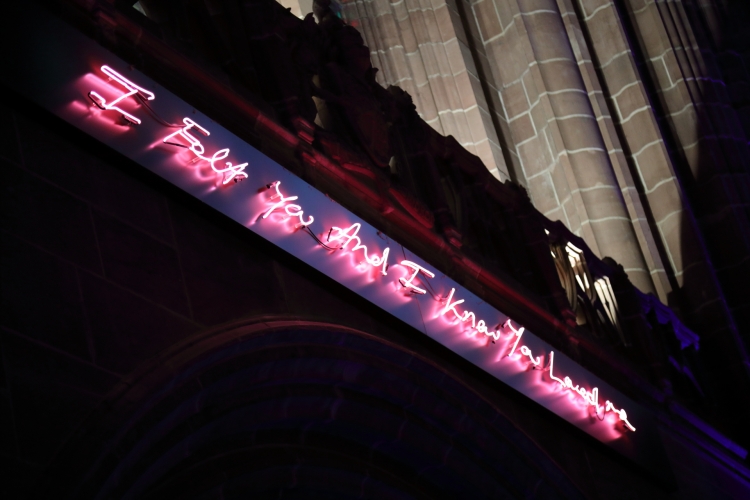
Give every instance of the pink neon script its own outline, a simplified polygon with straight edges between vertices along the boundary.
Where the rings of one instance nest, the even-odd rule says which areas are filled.
[[[563,389],[572,391],[579,395],[587,405],[593,406],[598,416],[602,407],[599,404],[599,389],[596,387],[589,391],[577,384],[574,384],[571,378],[567,376],[560,378],[554,375],[554,351],[550,351],[549,358],[549,365],[548,369],[550,378],[560,384]],[[618,409],[609,401],[605,401],[604,413],[611,412],[615,413],[629,430],[634,431],[637,429],[628,421],[625,409]],[[524,326],[517,330],[513,327],[511,321],[507,320],[503,326],[508,328],[514,333],[516,340],[508,356],[513,356],[524,332]],[[527,346],[523,345],[519,350],[522,356],[526,357],[537,369],[542,363],[541,356],[534,358],[532,352]]]
[[[127,89],[128,93],[123,93],[120,97],[108,103],[102,96],[93,90],[88,93],[89,97],[101,110],[113,110],[121,113],[125,119],[134,124],[140,124],[141,120],[118,107],[117,104],[128,97],[138,94],[142,97],[148,100],[152,100],[156,97],[153,93],[137,85],[126,78],[106,65],[100,68],[109,78],[115,81]]]
[[[516,329],[509,318],[502,326],[513,333],[515,340],[508,356],[512,356],[517,352],[537,369],[549,372],[550,379],[559,383],[564,390],[570,390],[581,397],[586,404],[593,407],[597,414],[611,412],[617,415],[626,428],[632,431],[637,430],[628,420],[626,411],[615,407],[610,401],[606,401],[603,407],[599,405],[599,390],[596,386],[590,391],[573,382],[570,377],[560,378],[554,374],[554,351],[550,351],[548,368],[543,369],[543,356],[536,356],[528,346],[520,343],[525,330],[524,326]],[[389,248],[385,249],[380,257],[369,255],[367,246],[363,244],[358,234],[361,228],[361,223],[355,223],[345,229],[332,226],[328,238],[329,242],[340,242],[339,249],[347,248],[351,242],[355,242],[351,252],[362,250],[365,261],[375,267],[382,267],[381,274],[386,275]],[[460,311],[456,308],[464,303],[464,299],[454,299],[456,289],[452,288],[439,314],[441,317],[450,312],[462,323],[470,322],[472,328],[498,341],[502,332],[490,330],[483,319],[477,320],[476,314],[469,310]],[[303,218],[303,211],[300,205],[288,203],[299,198],[295,196],[284,196],[280,189],[281,181],[277,181],[268,186],[275,188],[275,193],[269,200],[278,200],[261,217],[266,220],[275,210],[283,208],[287,215],[300,218],[297,227],[309,226],[315,219],[310,215],[306,222]],[[425,295],[427,291],[414,283],[420,274],[430,278],[436,277],[433,272],[409,260],[402,260],[400,264],[413,270],[407,278],[397,278],[400,284],[415,294]]]
[[[243,179],[248,177],[247,173],[243,171],[248,166],[248,162],[237,165],[235,165],[230,162],[225,162],[225,168],[217,168],[216,162],[227,158],[230,152],[229,148],[225,148],[217,151],[210,157],[205,156],[205,149],[201,142],[196,136],[191,133],[191,129],[195,129],[204,136],[209,136],[210,132],[188,117],[183,118],[184,127],[164,138],[162,143],[180,147],[188,147],[198,158],[209,162],[212,169],[217,173],[224,174],[223,185],[238,177]],[[188,146],[169,140],[179,135],[190,145]]]
[[[503,327],[508,327],[514,334],[516,338],[510,353],[509,352],[508,357],[513,355],[518,345],[526,328],[522,327],[517,331],[512,325],[509,318],[503,325]],[[536,367],[541,366],[541,357],[534,358],[532,353],[530,349],[526,346],[522,345],[520,349],[521,356],[526,356],[532,364]]]
[[[271,186],[275,188],[276,194],[270,197],[271,200],[280,199],[263,214],[262,218],[265,219],[274,211],[278,208],[284,208],[284,211],[291,217],[298,217],[299,221],[298,226],[300,227],[309,226],[314,220],[314,216],[309,216],[308,220],[304,222],[303,217],[304,212],[300,205],[292,204],[286,205],[287,202],[297,200],[299,196],[284,197],[279,188],[282,181],[275,181]]]
[[[429,277],[429,278],[433,278],[435,274],[419,265],[407,260],[403,260],[400,264],[412,268],[413,272],[411,276],[407,279],[399,278],[399,282],[406,288],[408,288],[413,292],[419,294],[426,294],[426,290],[423,289],[413,284],[413,281],[417,276],[420,272]]]
[[[446,301],[445,307],[441,310],[440,315],[442,316],[451,311],[460,322],[465,322],[471,320],[471,327],[475,329],[479,332],[492,337],[497,341],[500,337],[500,331],[493,331],[488,328],[485,321],[481,319],[477,321],[475,313],[472,311],[465,311],[461,315],[456,309],[456,307],[466,301],[463,299],[454,301],[453,297],[455,293],[455,288],[452,288]]]
[[[209,136],[210,132],[206,129],[202,127],[193,120],[189,118],[183,118],[184,127],[164,138],[163,143],[181,147],[188,147],[194,154],[200,158],[204,158],[205,149],[199,139],[189,132],[194,128],[204,136]],[[185,139],[189,144],[188,146],[175,142],[169,141],[174,137],[179,135]]]
[[[362,244],[361,240],[357,235],[361,227],[361,223],[355,223],[346,229],[342,229],[335,226],[331,228],[331,232],[336,231],[334,235],[329,234],[328,238],[328,242],[343,241],[339,248],[344,250],[353,240],[357,240],[351,251],[354,252],[358,250],[362,250],[365,261],[374,267],[381,267],[381,275],[387,275],[387,261],[390,249],[388,247],[383,251],[382,256],[378,257],[377,255],[369,256],[367,246]]]
[[[586,390],[578,385],[574,385],[572,380],[567,376],[562,379],[554,375],[554,352],[550,350],[550,355],[549,372],[550,378],[561,384],[564,389],[568,389],[579,394],[588,405],[593,405],[598,415],[601,407],[598,403],[598,387],[593,388],[590,392]],[[611,412],[615,413],[628,429],[635,432],[635,428],[628,420],[627,412],[623,409],[617,409],[614,404],[607,400],[604,407],[604,413]]]

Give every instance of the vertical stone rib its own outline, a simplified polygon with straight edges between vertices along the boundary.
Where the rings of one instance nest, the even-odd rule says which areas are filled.
[[[623,66],[615,73],[603,73],[601,82],[593,59],[607,61],[620,54],[629,52],[629,45],[610,0],[598,2],[580,2],[580,11],[576,12],[573,2],[578,0],[558,0],[573,48],[602,137],[640,247],[659,298],[666,304],[673,287],[670,281],[672,269],[666,267],[659,234],[654,235],[649,221],[648,206],[644,207],[638,185],[631,172],[615,123],[622,127],[622,119],[625,115],[636,127],[623,137],[627,150],[631,150],[630,137],[643,137],[647,144],[660,134],[651,113],[648,99],[633,65]],[[664,195],[669,188],[669,193],[679,193],[679,186],[674,182],[660,190],[663,205],[668,203],[670,212],[682,210],[681,196]],[[666,152],[662,147],[664,155],[660,162],[648,167],[660,171],[664,179],[674,178]],[[611,101],[616,115],[613,120],[607,100]],[[636,150],[642,147],[636,143]]]
[[[613,257],[626,268],[633,283],[646,292],[655,292],[654,287],[631,223],[631,219],[614,172],[575,57],[556,0],[518,0],[518,6],[525,34],[528,38],[531,58],[533,62],[530,75],[546,115],[552,141],[553,165],[548,165],[531,174],[527,179],[562,166],[572,205],[566,211],[570,219],[570,208],[574,209],[581,225],[580,234],[599,255]],[[532,198],[537,198],[534,182],[529,182]],[[551,177],[556,188],[564,188],[555,181],[561,177]],[[565,203],[558,192],[559,203]]]
[[[378,82],[385,86],[398,85],[411,94],[420,116],[436,130],[445,135],[453,135],[466,149],[478,155],[488,169],[498,177],[509,178],[508,169],[498,147],[500,141],[480,84],[473,82],[469,73],[470,67],[476,70],[466,43],[460,16],[445,0],[357,0],[343,5],[345,19],[359,29],[371,50],[373,65],[380,68]]]
[[[750,300],[735,286],[750,276],[750,244],[743,235],[750,234],[746,197],[740,194],[747,184],[750,152],[742,126],[729,98],[719,49],[727,35],[720,28],[722,21],[714,3],[697,6],[680,1],[628,0],[629,16],[650,74],[658,111],[666,126],[665,130],[675,164],[673,181],[653,171],[654,162],[663,154],[652,147],[633,154],[658,227],[667,248],[687,311],[698,312],[705,320],[704,333],[726,329],[729,307],[736,311],[747,310]],[[663,208],[669,198],[678,199],[676,194],[663,195],[664,189],[671,189],[687,197],[681,202],[686,209],[679,212]],[[750,314],[735,314],[738,321],[750,325]],[[668,186],[673,183],[678,185],[672,189]]]

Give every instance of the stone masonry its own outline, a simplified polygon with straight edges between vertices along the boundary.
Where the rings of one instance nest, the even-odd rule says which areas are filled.
[[[360,29],[372,51],[373,65],[381,69],[378,80],[384,85],[399,85],[412,95],[420,115],[440,133],[453,135],[500,179],[510,178],[526,187],[536,208],[552,220],[560,220],[601,256],[610,256],[622,264],[632,282],[643,291],[654,293],[706,335],[748,333],[750,301],[742,292],[744,280],[750,277],[748,209],[748,114],[742,91],[747,91],[746,44],[739,35],[722,37],[723,31],[742,32],[730,9],[715,2],[632,0],[450,0],[416,1],[358,0],[342,3],[343,18]]]

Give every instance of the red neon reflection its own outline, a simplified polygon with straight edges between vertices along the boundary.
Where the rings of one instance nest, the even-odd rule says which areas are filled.
[[[88,93],[89,98],[102,110],[114,110],[122,114],[125,119],[131,123],[137,125],[141,123],[141,120],[129,113],[118,107],[117,104],[128,97],[133,96],[137,94],[148,100],[152,100],[156,97],[153,93],[137,85],[126,78],[106,65],[100,68],[110,79],[115,81],[127,89],[128,93],[123,93],[120,97],[108,103],[100,94],[93,90]]]

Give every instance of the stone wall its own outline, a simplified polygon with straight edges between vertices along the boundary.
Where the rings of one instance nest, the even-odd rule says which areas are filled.
[[[744,290],[750,276],[748,202],[747,90],[749,80],[745,64],[748,44],[741,22],[749,17],[742,2],[623,0],[487,0],[423,4],[409,1],[391,3],[362,1],[342,3],[345,18],[355,21],[373,47],[373,64],[389,68],[395,63],[386,55],[404,52],[419,61],[428,60],[415,47],[445,52],[457,76],[450,80],[445,64],[426,72],[448,80],[465,102],[478,102],[491,144],[496,138],[503,151],[507,175],[527,189],[536,208],[552,220],[560,220],[600,257],[609,256],[622,263],[631,281],[644,292],[654,293],[707,338],[749,336],[750,300]],[[463,113],[464,108],[442,98],[436,82],[424,77],[415,84],[405,62],[401,72],[383,71],[380,80],[385,85],[399,84],[416,93],[417,110],[439,131],[462,138],[460,131],[437,124],[437,117]],[[405,50],[402,42],[415,31],[410,16],[443,21],[419,23],[422,44]],[[388,36],[379,37],[373,27],[388,24]],[[499,167],[480,154],[488,170]],[[461,81],[465,67],[472,76],[468,81]],[[455,35],[461,50],[453,50]],[[395,16],[400,22],[384,21]]]

